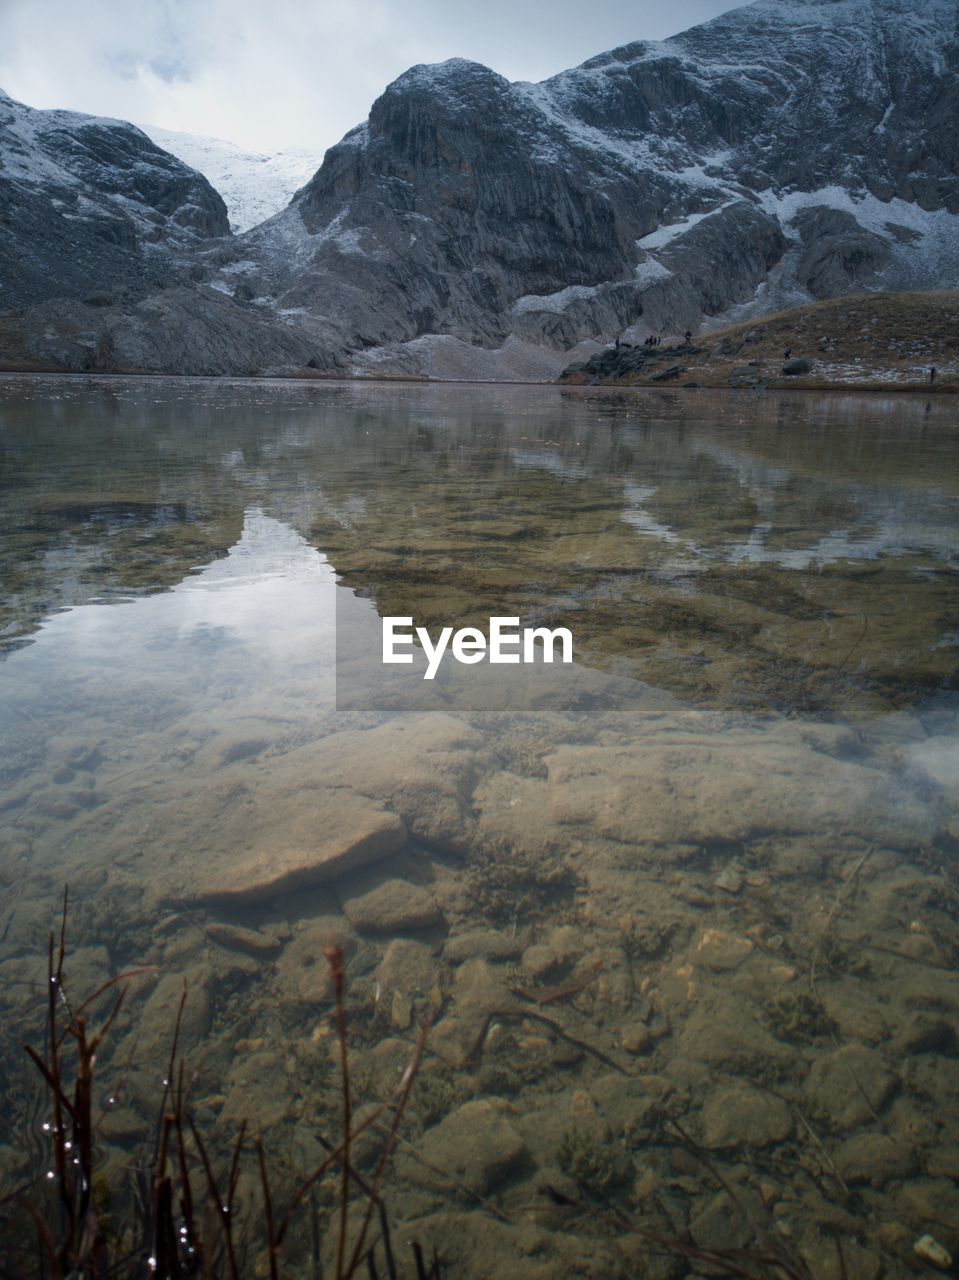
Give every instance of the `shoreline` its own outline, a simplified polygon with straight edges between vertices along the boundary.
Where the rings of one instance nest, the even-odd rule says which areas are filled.
[[[714,392],[761,394],[768,392],[835,392],[869,394],[953,395],[959,393],[959,383],[871,382],[855,383],[779,378],[764,384],[732,386],[727,382],[697,382],[695,386],[647,381],[642,382],[609,380],[600,382],[502,379],[442,379],[410,375],[363,376],[359,375],[241,374],[185,374],[162,371],[33,369],[0,365],[0,378],[141,379],[196,381],[216,383],[265,383],[328,384],[355,383],[367,385],[411,384],[421,386],[555,387],[564,391],[595,391],[679,393]]]
[[[690,386],[645,382],[605,381],[600,383],[566,382],[556,384],[565,388],[591,390],[613,389],[617,391],[667,391],[674,392],[717,391],[741,393],[790,392],[858,392],[874,394],[896,393],[935,395],[959,393],[959,383],[924,385],[920,383],[890,383],[875,381],[856,383],[833,381],[818,382],[807,379],[791,379],[781,378],[763,384],[732,386],[727,382],[703,382]]]

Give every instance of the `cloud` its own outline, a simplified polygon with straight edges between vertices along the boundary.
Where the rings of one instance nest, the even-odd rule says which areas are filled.
[[[35,106],[64,107],[227,138],[257,150],[303,147],[324,150],[364,117],[384,86],[412,64],[463,55],[486,63],[512,79],[540,79],[607,48],[639,38],[659,38],[730,8],[729,0],[675,0],[669,5],[608,0],[593,0],[585,23],[581,0],[484,0],[483,5],[441,0],[364,0],[363,5],[337,0],[142,0],[137,6],[123,0],[0,0],[0,83],[11,95]]]

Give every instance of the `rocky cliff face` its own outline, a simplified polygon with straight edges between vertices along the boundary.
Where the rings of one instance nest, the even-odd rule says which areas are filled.
[[[229,227],[223,200],[204,178],[160,149],[131,124],[69,112],[32,110],[0,92],[0,307],[7,309],[54,298],[107,297],[121,289],[155,287],[170,277],[172,256],[205,238],[227,234]]]
[[[240,371],[244,365],[270,368],[537,376],[568,363],[568,354],[622,336],[680,332],[855,289],[931,288],[959,284],[959,10],[953,0],[760,0],[665,42],[628,44],[537,85],[509,82],[483,66],[462,60],[410,69],[373,104],[369,120],[328,152],[322,167],[284,211],[239,238],[195,251],[193,263],[208,371]],[[43,332],[57,334],[55,361],[69,359],[69,326],[98,330],[96,317],[74,310],[66,327],[47,314]],[[141,324],[138,360],[170,358],[169,341],[159,335],[155,354]],[[208,340],[225,315],[246,336]],[[113,317],[113,352],[122,354],[122,318]]]

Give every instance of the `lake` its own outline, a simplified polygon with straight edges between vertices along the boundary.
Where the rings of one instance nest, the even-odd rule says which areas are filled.
[[[956,855],[959,850],[959,421],[947,397],[612,391],[606,388],[0,377],[0,1003],[7,1032],[0,1055],[0,1189],[41,1179],[52,1161],[48,1104],[21,1044],[44,1045],[48,938],[69,885],[64,991],[74,1007],[114,975],[143,965],[97,1059],[97,1142],[120,1239],[123,1197],[150,1161],[185,981],[178,1050],[187,1064],[190,1112],[223,1168],[242,1121],[261,1134],[279,1188],[297,1187],[338,1139],[342,1085],[329,949],[342,952],[353,1107],[369,1121],[352,1154],[359,1174],[372,1180],[411,1056],[422,1053],[382,1185],[404,1272],[410,1239],[440,1254],[446,1276],[689,1275],[697,1254],[750,1250],[749,1274],[798,1274],[754,1261],[772,1247],[816,1276],[908,1276],[918,1236],[959,1248],[959,1079]],[[380,662],[382,617],[410,617],[432,635],[506,616],[573,634],[572,664],[444,666],[428,683],[422,659],[389,671]],[[253,1274],[267,1274],[253,1163],[230,1206]],[[313,1186],[311,1208],[326,1239],[339,1210],[334,1170]],[[290,1274],[313,1274],[313,1228],[303,1220],[286,1248]]]

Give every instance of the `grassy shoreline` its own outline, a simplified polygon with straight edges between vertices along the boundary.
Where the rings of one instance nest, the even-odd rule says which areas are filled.
[[[959,291],[939,291],[926,293],[858,294],[802,306],[692,336],[687,340],[664,338],[656,345],[621,343],[603,350],[581,364],[570,366],[559,378],[564,385],[656,386],[814,390],[912,391],[927,394],[959,390]]]

